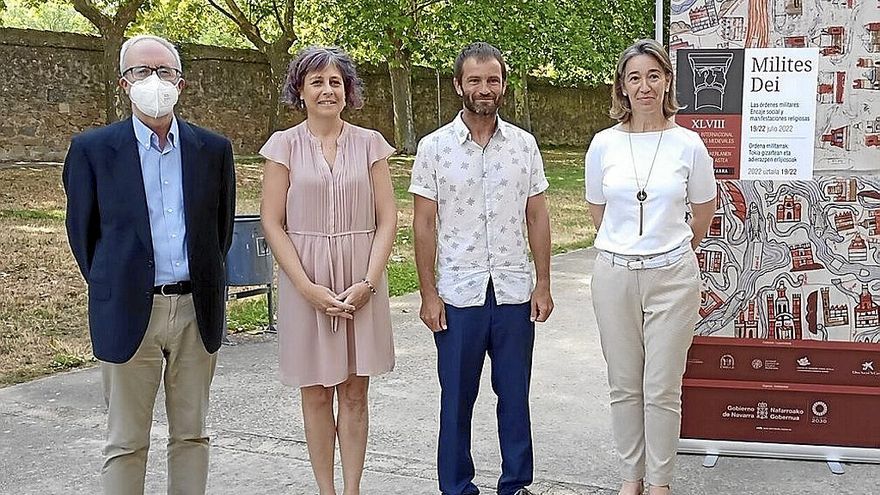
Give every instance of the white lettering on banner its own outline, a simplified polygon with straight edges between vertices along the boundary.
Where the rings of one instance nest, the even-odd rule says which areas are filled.
[[[692,129],[724,129],[727,123],[722,119],[692,119]]]
[[[770,409],[771,413],[786,414],[795,414],[800,415],[804,414],[804,410],[795,408],[794,409],[788,408],[783,408],[771,407]]]
[[[722,413],[722,418],[745,419],[771,420],[782,421],[791,421],[795,422],[800,421],[805,413],[805,409],[793,407],[781,407],[769,406],[767,402],[762,401],[757,404],[757,407],[729,404],[726,406],[726,410]],[[827,411],[827,405],[820,401],[813,404],[813,414],[816,416],[823,416]],[[817,414],[818,410],[822,414]]]

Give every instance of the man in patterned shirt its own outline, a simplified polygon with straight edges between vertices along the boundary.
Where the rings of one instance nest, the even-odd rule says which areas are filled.
[[[422,302],[419,316],[433,333],[437,350],[441,397],[438,472],[440,491],[445,495],[472,495],[480,492],[473,482],[474,468],[471,452],[471,419],[486,353],[492,361],[492,386],[498,397],[497,417],[503,470],[496,488],[499,495],[526,495],[533,476],[533,454],[528,400],[535,322],[545,322],[553,308],[550,287],[550,226],[544,191],[548,186],[540,153],[533,135],[500,119],[498,113],[506,88],[506,68],[500,50],[480,41],[465,47],[455,61],[454,87],[464,103],[461,113],[450,123],[421,140],[413,167],[410,191],[414,196],[414,220],[415,248]],[[533,254],[537,282],[534,287],[526,240]]]

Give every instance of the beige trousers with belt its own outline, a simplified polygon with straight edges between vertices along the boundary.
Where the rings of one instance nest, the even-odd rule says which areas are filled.
[[[154,295],[151,316],[144,339],[133,357],[123,364],[102,363],[104,394],[108,409],[108,436],[104,451],[105,460],[102,471],[103,490],[106,495],[143,495],[153,409],[160,382],[164,379],[165,401],[169,433],[167,452],[167,494],[183,495],[205,494],[207,480],[209,439],[206,432],[205,420],[208,409],[209,391],[216,364],[216,354],[207,353],[200,337],[191,294],[168,296]]]
[[[700,277],[695,255],[688,250],[676,263],[663,267],[635,270],[613,264],[602,255],[596,259],[591,288],[603,354],[606,359],[610,392],[613,433],[621,464],[621,474],[624,480],[635,481],[643,479],[649,484],[661,486],[671,483],[680,430],[682,377],[700,306]]]

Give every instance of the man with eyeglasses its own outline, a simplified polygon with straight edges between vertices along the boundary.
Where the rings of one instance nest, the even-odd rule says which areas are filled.
[[[178,52],[170,42],[154,36],[136,36],[121,46],[119,83],[132,102],[132,118],[80,134],[71,141],[62,178],[68,198],[66,223],[70,245],[89,290],[89,321],[94,355],[101,361],[105,400],[108,408],[108,431],[102,477],[104,494],[143,494],[154,402],[163,377],[169,430],[167,490],[169,494],[205,494],[209,443],[205,425],[210,389],[225,321],[225,257],[231,244],[235,199],[235,183],[232,148],[228,139],[178,119],[172,111],[185,84]]]

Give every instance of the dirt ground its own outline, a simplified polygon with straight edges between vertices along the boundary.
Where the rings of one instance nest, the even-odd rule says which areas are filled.
[[[0,293],[0,385],[18,382],[50,372],[83,364],[91,360],[91,350],[85,325],[86,289],[68,247],[64,225],[65,196],[60,182],[60,167],[42,166],[33,168],[19,167],[0,170],[0,284],[4,288]]]

